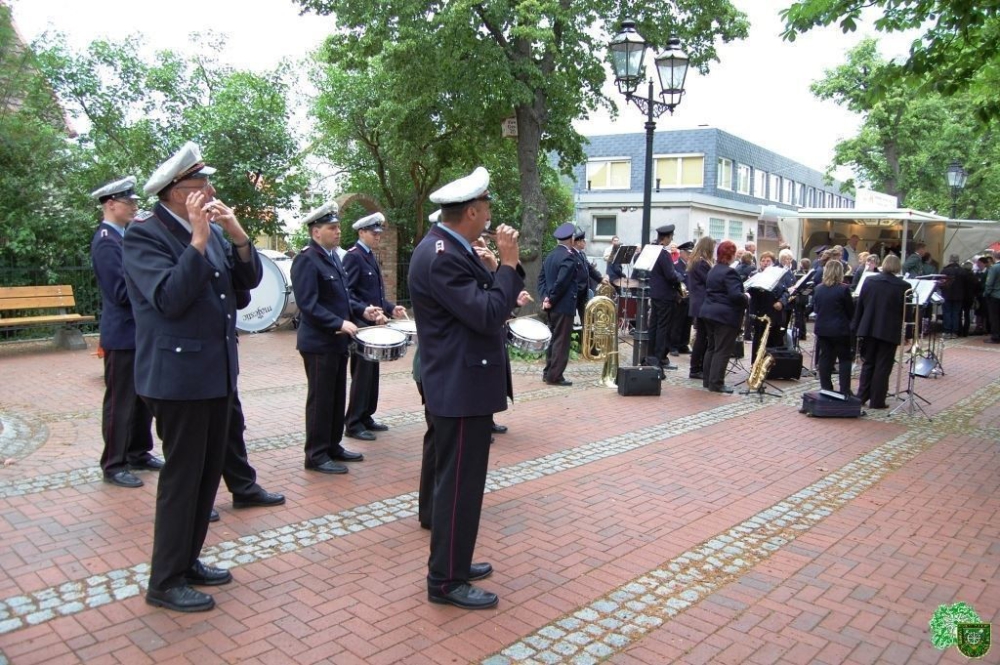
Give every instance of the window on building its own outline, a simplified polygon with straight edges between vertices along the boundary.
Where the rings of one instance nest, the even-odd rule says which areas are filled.
[[[726,224],[724,219],[713,218],[709,218],[709,235],[718,242],[727,238],[726,233]]]
[[[767,184],[767,179],[768,175],[765,171],[754,169],[753,176],[753,196],[760,198],[766,198]]]
[[[704,156],[700,154],[685,154],[683,155],[671,155],[655,156],[654,161],[654,179],[659,181],[659,188],[684,187],[704,187]]]
[[[737,242],[737,244],[744,239],[743,221],[729,220],[729,238]]]
[[[832,193],[828,192],[826,194],[826,207],[830,208],[834,207],[834,196]]]
[[[631,189],[630,159],[624,158],[620,159],[590,160],[587,164],[587,180],[590,189]]]
[[[801,183],[798,186],[797,190],[796,205],[803,206],[808,205],[806,197],[806,186]]]
[[[779,176],[772,174],[769,177],[769,182],[768,199],[774,201],[779,201],[781,192],[781,181]]]
[[[732,160],[720,157],[717,161],[717,189],[733,190],[733,186],[732,177],[733,177]]]
[[[783,191],[782,202],[788,204],[792,204],[793,193],[795,184],[793,180],[787,179],[783,179]]]
[[[737,192],[745,195],[749,195],[751,191],[751,171],[748,165],[739,164],[737,168]]]
[[[593,220],[593,235],[595,239],[600,238],[610,238],[617,235],[617,217],[613,215],[594,215]]]

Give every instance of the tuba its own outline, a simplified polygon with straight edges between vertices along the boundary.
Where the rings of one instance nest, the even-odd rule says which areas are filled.
[[[588,360],[604,360],[600,384],[606,387],[615,388],[618,368],[618,347],[616,306],[612,299],[602,295],[596,295],[588,302],[585,309],[581,340],[582,355]]]
[[[761,337],[760,344],[747,380],[747,386],[750,391],[757,391],[761,388],[768,373],[775,362],[773,355],[767,353],[766,347],[771,321],[770,317],[766,316],[757,316],[753,318],[766,322]]]

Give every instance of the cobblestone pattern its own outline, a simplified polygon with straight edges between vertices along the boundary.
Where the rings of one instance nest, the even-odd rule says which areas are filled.
[[[660,625],[746,573],[768,557],[894,471],[1000,399],[1000,384],[995,382],[979,390],[941,414],[934,421],[914,420],[911,429],[725,532],[708,539],[656,569],[643,574],[572,613],[546,625],[482,661],[482,665],[552,665],[558,663],[593,665],[627,648]]]
[[[9,413],[0,412],[0,422],[2,426],[0,430],[0,463],[9,458],[20,458],[28,455],[42,445],[48,439],[48,430],[42,422],[33,422]]]

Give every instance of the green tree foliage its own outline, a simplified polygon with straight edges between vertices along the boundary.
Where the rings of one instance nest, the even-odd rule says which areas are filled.
[[[547,154],[556,154],[564,171],[583,160],[582,140],[571,124],[609,102],[600,91],[607,78],[604,61],[608,35],[626,15],[626,8],[611,0],[502,0],[490,3],[460,1],[445,3],[423,0],[389,0],[367,3],[344,0],[293,0],[305,9],[336,16],[338,31],[330,37],[326,54],[329,64],[347,72],[367,72],[375,60],[383,83],[372,92],[404,100],[408,93],[431,101],[436,113],[426,116],[423,102],[405,108],[421,111],[412,115],[402,112],[384,121],[433,126],[435,136],[452,127],[459,131],[474,130],[482,135],[478,141],[468,141],[465,134],[429,149],[438,153],[439,163],[453,165],[464,171],[483,161],[490,137],[498,135],[503,118],[515,115],[519,132],[516,147],[521,223],[521,246],[529,283],[533,282],[544,238],[553,216],[544,186]],[[746,37],[747,20],[728,0],[679,0],[669,3],[642,0],[629,5],[628,12],[644,36],[662,47],[670,35],[677,34],[695,64],[704,70],[716,56],[714,43]]]
[[[0,263],[5,267],[30,268],[52,275],[54,266],[83,261],[90,232],[86,199],[74,186],[82,155],[69,140],[70,132],[61,111],[38,69],[37,63],[30,50],[20,43],[11,26],[10,9],[0,4]]]
[[[983,120],[1000,116],[1000,100],[995,93],[1000,83],[1000,15],[996,1],[972,2],[967,0],[799,0],[781,12],[786,24],[783,37],[792,42],[801,33],[816,27],[837,23],[845,33],[855,31],[867,10],[880,13],[874,22],[876,30],[887,33],[912,30],[923,31],[912,43],[906,63],[889,65],[880,72],[880,85],[889,86],[894,82],[904,81],[911,86],[948,95],[967,91],[978,115]]]
[[[882,72],[890,65],[880,56],[875,39],[866,39],[848,53],[844,64],[826,73],[811,89],[817,97],[835,102],[864,117],[859,134],[837,144],[831,170],[838,166],[849,166],[866,185],[897,196],[903,206],[950,215],[952,198],[945,174],[949,163],[958,159],[970,175],[958,202],[958,215],[969,218],[995,218],[1000,212],[1000,152],[994,139],[994,122],[983,124],[977,116],[975,103],[969,91],[948,96],[931,92],[916,94],[902,81],[887,84]]]
[[[189,139],[200,144],[205,161],[219,170],[212,180],[220,198],[233,206],[250,235],[283,233],[276,210],[292,207],[296,196],[307,187],[295,136],[291,129],[286,67],[264,75],[220,67],[211,55],[185,58],[168,51],[158,52],[150,63],[140,55],[139,41],[133,38],[115,44],[96,40],[82,53],[73,53],[59,36],[35,45],[40,68],[71,115],[86,127],[76,141],[87,157],[78,187],[88,191],[115,177],[133,173],[141,184],[168,155]],[[216,36],[194,38],[221,48],[225,41]]]

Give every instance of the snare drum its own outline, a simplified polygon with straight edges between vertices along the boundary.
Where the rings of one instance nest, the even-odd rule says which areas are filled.
[[[400,320],[393,319],[386,323],[387,327],[404,333],[407,337],[408,346],[414,344],[416,341],[417,330],[415,321],[406,319]]]
[[[356,333],[353,346],[354,350],[362,359],[375,362],[397,360],[405,356],[408,339],[406,334],[398,330],[384,326],[372,326],[359,329]]]
[[[545,352],[549,345],[551,338],[551,332],[547,325],[536,319],[526,317],[513,319],[507,322],[507,337],[511,346],[528,353],[540,353]]]
[[[250,302],[245,308],[238,310],[236,328],[242,332],[255,333],[264,332],[288,323],[299,313],[292,288],[291,271],[292,260],[283,254],[272,250],[258,250],[263,270],[262,279],[258,286],[250,291]]]

